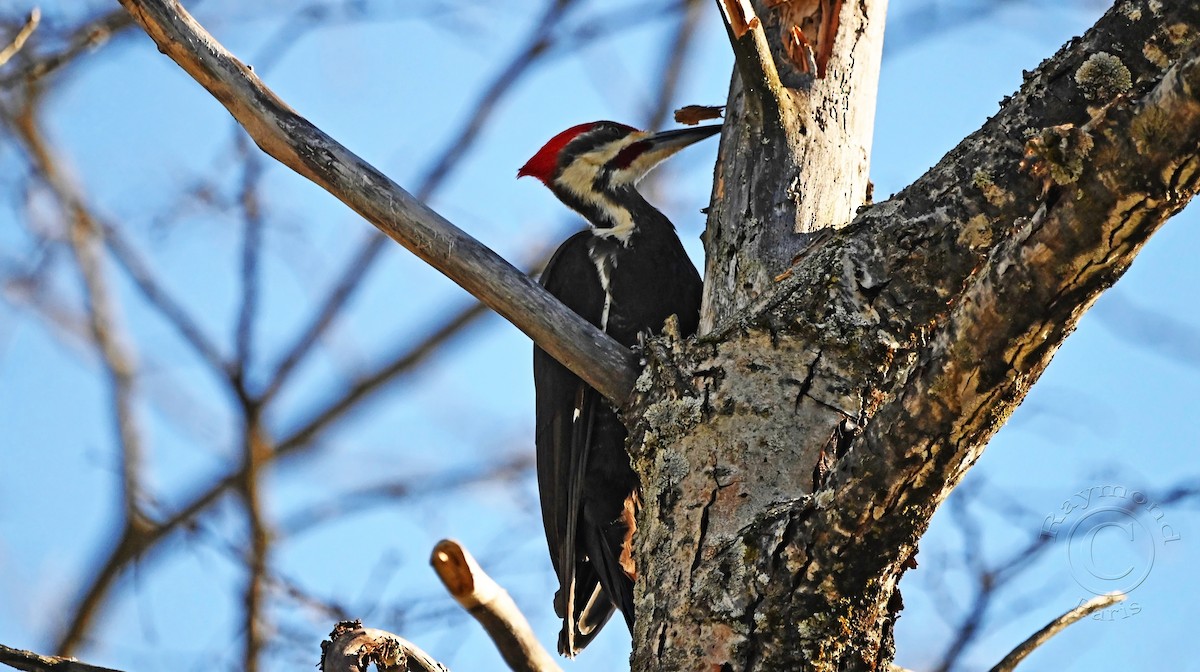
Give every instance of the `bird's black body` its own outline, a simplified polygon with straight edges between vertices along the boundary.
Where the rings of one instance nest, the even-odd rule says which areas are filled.
[[[669,315],[677,315],[681,334],[692,335],[698,326],[702,284],[670,221],[636,192],[633,181],[620,171],[631,163],[630,154],[664,136],[676,143],[666,153],[716,132],[687,129],[694,137],[675,132],[652,137],[609,122],[599,122],[581,138],[549,149],[556,149],[555,163],[543,167],[548,179],[531,168],[541,152],[521,171],[539,176],[561,200],[588,218],[591,227],[570,237],[559,247],[542,275],[542,285],[560,301],[624,345],[634,346],[642,334],[659,333]],[[585,647],[616,609],[620,609],[632,632],[634,569],[631,544],[639,502],[639,484],[624,446],[627,434],[612,405],[574,374],[535,345],[533,358],[536,399],[537,471],[544,525],[553,565],[561,584],[554,606],[564,621],[558,650],[569,657]],[[589,151],[603,159],[589,175],[590,185],[554,180]],[[614,139],[623,145],[597,152]]]

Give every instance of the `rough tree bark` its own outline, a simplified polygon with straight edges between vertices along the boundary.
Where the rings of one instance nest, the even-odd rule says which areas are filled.
[[[1194,2],[1118,1],[1094,28],[1042,64],[998,113],[917,182],[890,200],[864,210],[848,228],[802,236],[813,229],[793,215],[803,210],[780,199],[801,169],[812,175],[837,175],[837,166],[801,166],[801,160],[838,158],[769,140],[741,87],[734,85],[709,229],[707,333],[696,342],[659,341],[650,348],[651,361],[627,420],[637,431],[631,445],[647,502],[638,529],[638,614],[633,670],[884,670],[895,654],[891,627],[902,606],[897,586],[932,515],[1028,390],[1093,300],[1120,277],[1147,238],[1196,193],[1200,179],[1200,8]],[[865,35],[883,7],[860,1],[842,5],[842,29]],[[845,118],[814,114],[801,120],[808,127],[846,124]],[[830,209],[816,227],[837,227],[845,212]],[[847,111],[860,92],[823,108]],[[752,3],[764,13],[775,11],[779,2]],[[778,264],[799,255],[786,271]]]
[[[896,588],[932,515],[1023,397],[1096,296],[1119,278],[1149,236],[1200,190],[1200,6],[1181,0],[1120,0],[1094,28],[1042,64],[998,113],[918,181],[890,200],[851,215],[868,196],[866,166],[884,0],[717,0],[728,22],[737,61],[709,225],[704,334],[687,344],[669,335],[648,344],[647,365],[626,408],[635,465],[642,477],[645,504],[637,533],[638,613],[633,660],[634,670],[874,670],[888,667],[894,653],[892,626],[903,604]],[[166,52],[219,97],[265,148],[284,147],[282,159],[330,146],[323,137],[295,132],[303,119],[293,113],[262,117],[276,107],[246,71],[212,44],[176,39],[161,26],[180,12],[169,0],[122,0]],[[356,160],[288,163],[385,228],[437,217],[414,203],[402,219],[376,201],[399,188]],[[518,298],[495,297],[500,310],[519,314]],[[569,342],[563,349],[589,356],[600,346]],[[484,284],[477,278],[455,278],[468,288]]]

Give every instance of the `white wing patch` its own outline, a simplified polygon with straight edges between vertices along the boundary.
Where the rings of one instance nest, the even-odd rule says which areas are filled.
[[[600,324],[600,330],[606,331],[612,303],[611,273],[616,264],[616,259],[612,252],[597,251],[594,244],[590,246],[589,255],[596,267],[598,276],[605,295]]]

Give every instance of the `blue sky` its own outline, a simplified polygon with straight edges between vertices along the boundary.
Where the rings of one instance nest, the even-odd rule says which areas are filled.
[[[965,510],[979,520],[981,555],[993,563],[1023,544],[1078,491],[1116,485],[1160,499],[1164,489],[1198,473],[1192,462],[1200,421],[1191,412],[1200,389],[1200,328],[1191,288],[1200,285],[1196,210],[1183,212],[1152,240],[1124,279],[1099,301],[968,477],[958,507],[940,511],[902,588],[908,607],[897,626],[898,664],[922,670],[939,660],[972,590],[959,558]],[[207,333],[229,351],[237,312],[238,214],[179,200],[179,186],[210,179],[229,192],[241,179],[228,113],[137,33],[93,53],[88,63],[69,72],[48,101],[48,134],[96,210],[128,230],[175,295],[199,315]],[[0,644],[44,650],[119,516],[113,432],[96,362],[78,342],[60,338],[29,310],[0,301]],[[280,576],[315,595],[345,604],[371,625],[397,631],[458,670],[499,669],[500,661],[479,629],[448,599],[425,562],[440,537],[458,537],[511,592],[549,647],[558,632],[549,601],[553,591],[531,473],[520,477],[381,506],[280,538],[274,557]],[[302,114],[405,186],[413,185],[466,117],[480,88],[518,45],[539,5],[509,2],[427,12],[401,7],[387,21],[353,22],[306,32],[261,72],[270,86]],[[358,484],[398,480],[419,485],[494,457],[517,459],[531,451],[532,398],[527,339],[494,315],[452,342],[434,361],[372,399],[322,437],[313,456],[276,465],[269,478],[268,515],[280,526]],[[1106,7],[1094,2],[893,0],[878,104],[872,173],[878,199],[903,188],[982,122],[1040,61],[1090,25]],[[669,25],[654,20],[540,65],[503,101],[467,160],[431,202],[437,210],[512,261],[527,259],[564,237],[576,221],[537,182],[513,179],[517,167],[555,132],[578,122],[604,118],[635,123],[645,115]],[[236,629],[242,572],[233,549],[245,534],[232,506],[225,504],[126,575],[82,658],[125,670],[195,669],[236,668],[238,653],[224,644]],[[152,491],[164,510],[239,458],[225,391],[168,326],[118,279],[123,320],[139,352]],[[332,198],[287,170],[264,163],[267,258],[252,377],[264,378],[369,227]],[[267,423],[282,436],[355,375],[423,334],[432,316],[467,303],[462,291],[393,245],[325,343],[300,370]],[[1190,607],[1196,600],[1196,514],[1176,506],[1163,514],[1180,540],[1153,539],[1153,571],[1130,596],[1139,613],[1077,624],[1032,657],[1023,669],[1200,669],[1189,652]],[[1090,594],[1074,581],[1065,543],[1055,543],[998,603],[960,669],[986,669],[1037,628]],[[704,143],[660,169],[671,189],[658,198],[697,260],[717,143]],[[706,6],[676,105],[723,103],[732,61],[715,6]],[[253,65],[272,44],[290,5],[279,1],[239,14],[219,2],[205,2],[196,15],[234,53]],[[330,616],[279,595],[271,612],[279,633],[269,670],[311,665]],[[615,623],[568,670],[622,668],[629,643]],[[28,218],[6,197],[0,205],[0,251],[8,258],[29,255]],[[1116,538],[1102,537],[1099,549],[1113,562],[1143,562]],[[54,286],[68,301],[78,301],[78,283],[67,267]],[[77,5],[45,3],[48,22],[72,14]],[[11,148],[0,142],[0,175],[18,165]],[[0,0],[0,12],[23,11],[25,0]]]

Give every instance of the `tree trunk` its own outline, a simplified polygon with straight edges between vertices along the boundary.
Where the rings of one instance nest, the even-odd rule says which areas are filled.
[[[863,211],[853,225],[836,231],[864,195],[866,141],[860,136],[874,89],[876,61],[862,54],[882,17],[882,3],[846,3],[840,29],[859,37],[848,63],[829,65],[829,80],[853,84],[774,98],[822,102],[811,110],[782,109],[777,129],[763,118],[772,96],[749,97],[746,37],[734,44],[741,66],[735,77],[710,220],[705,335],[684,345],[668,338],[649,346],[650,364],[628,419],[636,428],[630,449],[643,482],[645,506],[638,530],[638,615],[633,670],[885,670],[894,653],[892,626],[902,604],[897,586],[932,515],[1025,394],[1088,306],[1122,274],[1147,238],[1197,192],[1200,170],[1200,8],[1191,2],[1120,1],[1093,29],[1041,65],[996,116],[902,194]],[[854,125],[829,111],[853,109]],[[869,71],[854,76],[838,70],[852,65]]]

